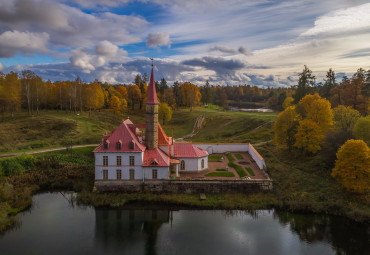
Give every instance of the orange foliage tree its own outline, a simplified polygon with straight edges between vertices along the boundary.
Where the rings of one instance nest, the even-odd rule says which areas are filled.
[[[182,103],[186,106],[190,107],[190,111],[191,110],[194,105],[200,104],[199,103],[201,99],[201,94],[198,87],[195,85],[189,82],[186,82],[182,84],[181,83],[180,87],[182,99]]]
[[[370,192],[370,150],[364,141],[360,140],[355,140],[351,139],[346,142],[337,152],[337,159],[334,167],[331,174],[334,178],[344,186],[348,191],[360,193],[366,193]]]

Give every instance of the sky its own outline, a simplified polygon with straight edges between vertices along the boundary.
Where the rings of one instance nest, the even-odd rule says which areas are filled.
[[[154,58],[154,68],[156,81],[164,78],[171,84],[175,81],[183,82],[188,81],[198,85],[204,85],[207,80],[213,85],[231,85],[248,84],[263,87],[288,87],[297,84],[298,75],[306,65],[311,69],[319,82],[323,80],[330,67],[336,72],[338,80],[345,75],[350,76],[359,68],[370,69],[370,1],[358,0],[298,0],[292,1],[274,0],[98,0],[0,0],[0,71],[7,73],[11,71],[19,72],[25,69],[31,70],[46,80],[56,81],[65,80],[75,80],[78,76],[87,83],[96,79],[113,84],[122,83],[131,84],[137,74],[151,73],[151,62],[150,58]]]

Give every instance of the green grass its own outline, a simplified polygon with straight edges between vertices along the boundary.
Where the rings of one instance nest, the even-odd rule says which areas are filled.
[[[237,159],[239,160],[244,159],[242,155],[238,154],[234,154]]]
[[[240,177],[244,177],[247,176],[247,175],[243,168],[239,165],[237,165],[231,162],[229,162],[228,165],[229,166],[235,169],[238,174]]]
[[[235,159],[231,153],[230,153],[226,154],[226,155],[230,163],[232,163],[236,160]]]
[[[222,155],[209,155],[208,157],[208,161],[211,162],[221,162],[223,157]]]
[[[234,173],[230,172],[212,172],[207,174],[204,176],[215,177],[235,177]]]
[[[244,168],[246,169],[249,174],[249,175],[254,176],[255,176],[255,174],[251,168],[249,167]]]
[[[216,169],[216,171],[228,171],[225,169]]]

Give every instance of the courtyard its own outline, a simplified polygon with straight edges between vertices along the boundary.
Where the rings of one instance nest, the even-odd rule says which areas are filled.
[[[249,153],[244,151],[245,152],[238,152],[222,153],[212,154],[208,156],[208,169],[200,171],[188,172],[180,171],[180,177],[176,177],[176,179],[185,180],[192,180],[196,179],[205,180],[236,180],[247,179],[254,180],[269,179],[269,178],[265,171],[260,169]]]

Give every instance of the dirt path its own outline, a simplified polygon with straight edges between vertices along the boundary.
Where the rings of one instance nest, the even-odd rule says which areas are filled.
[[[66,146],[62,147],[60,147],[45,149],[29,151],[16,153],[2,154],[0,154],[0,158],[12,157],[19,156],[23,154],[35,154],[40,153],[53,151],[64,150],[66,149]],[[98,146],[98,144],[88,144],[84,145],[75,145],[71,147],[73,148],[79,148],[83,147]]]
[[[203,123],[204,119],[205,121],[205,116],[203,115],[199,116],[198,116],[194,124],[193,129],[191,133],[184,136],[175,140],[179,141],[180,139],[180,141],[185,139],[190,138],[197,134],[200,128],[201,130]]]

